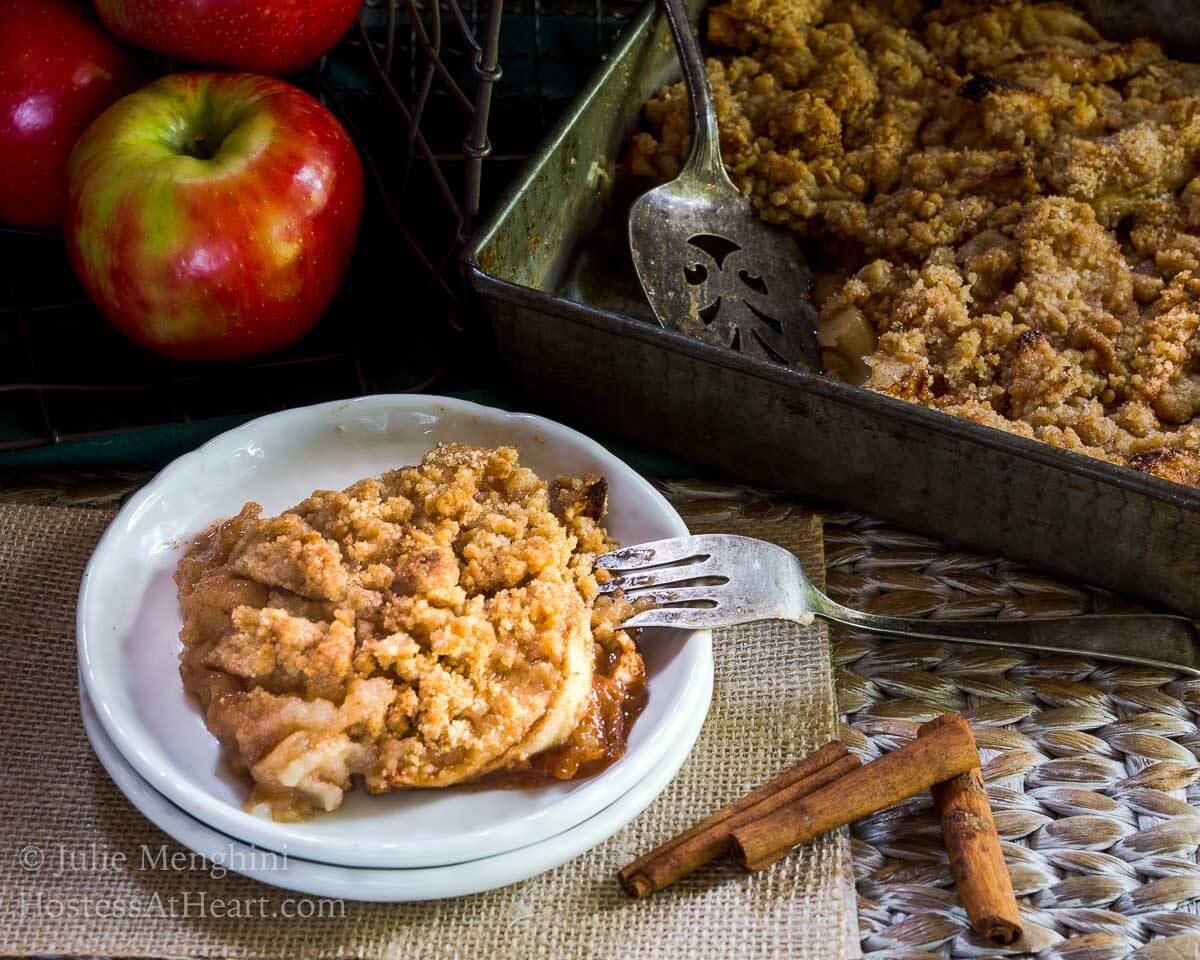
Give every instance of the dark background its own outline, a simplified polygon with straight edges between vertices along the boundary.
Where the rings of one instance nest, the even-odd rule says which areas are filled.
[[[461,32],[452,1],[414,3],[368,0],[356,28],[318,64],[289,79],[322,99],[345,124],[360,147],[368,184],[366,211],[350,275],[332,308],[313,332],[287,351],[239,364],[210,366],[175,363],[149,353],[122,339],[88,302],[66,261],[59,232],[0,228],[0,467],[122,464],[156,466],[247,418],[282,408],[367,393],[404,391],[446,393],[503,405],[511,402],[505,385],[491,369],[488,333],[479,307],[462,282],[457,258],[471,225],[465,209],[463,144],[472,120],[461,104],[475,98],[475,48],[484,38],[486,3],[464,2],[457,8],[472,37]],[[502,76],[494,87],[489,132],[492,153],[483,161],[481,204],[485,212],[603,57],[639,4],[622,0],[590,3],[523,1],[506,4],[500,37]],[[151,59],[151,68],[163,73],[185,66]],[[433,69],[431,52],[445,65],[444,73]],[[423,45],[413,17],[418,17],[428,43]]]

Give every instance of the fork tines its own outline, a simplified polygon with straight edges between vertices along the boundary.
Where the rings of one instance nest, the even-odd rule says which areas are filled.
[[[615,574],[610,581],[601,585],[602,593],[622,592],[628,599],[657,608],[644,610],[623,623],[627,627],[672,626],[690,628],[708,628],[728,623],[728,617],[718,610],[722,604],[714,587],[730,582],[729,577],[716,570],[719,560],[713,553],[722,545],[716,541],[728,539],[717,535],[672,538],[624,548],[599,557],[595,564]]]

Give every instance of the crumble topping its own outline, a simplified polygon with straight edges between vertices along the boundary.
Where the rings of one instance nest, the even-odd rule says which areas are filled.
[[[184,617],[181,674],[186,688],[203,703],[210,728],[255,781],[247,809],[274,819],[297,819],[338,806],[356,774],[370,792],[460,784],[498,770],[567,779],[619,757],[644,692],[644,665],[631,637],[618,626],[632,608],[623,600],[600,595],[593,559],[616,546],[599,522],[607,505],[602,478],[562,478],[548,485],[519,463],[516,449],[439,445],[419,465],[357,482],[343,491],[318,491],[280,516],[263,518],[256,503],[196,538],[175,573]]]
[[[1200,65],[1172,60],[1152,41],[1107,42],[1078,11],[1058,3],[948,1],[931,7],[915,0],[728,0],[707,12],[708,66],[720,121],[722,153],[732,177],[765,220],[794,230],[813,268],[825,373],[892,396],[1184,483],[1200,484],[1200,112]],[[691,136],[683,84],[675,84],[650,101],[627,158],[632,174],[660,182],[678,174]]]

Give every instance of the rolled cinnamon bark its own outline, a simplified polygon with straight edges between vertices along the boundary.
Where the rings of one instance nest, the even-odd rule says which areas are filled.
[[[618,875],[622,887],[631,897],[640,898],[662,889],[727,851],[730,832],[737,826],[773,812],[781,807],[830,783],[861,766],[859,759],[851,755],[841,742],[832,741],[756,790],[625,867]]]
[[[931,787],[934,806],[942,827],[951,870],[960,900],[966,910],[971,927],[978,935],[999,946],[1010,946],[1022,936],[1023,930],[1019,910],[980,770],[976,768]],[[918,738],[928,738],[936,733],[940,718],[924,725],[918,730]]]
[[[928,733],[767,816],[739,826],[731,833],[730,846],[735,857],[748,870],[761,870],[779,860],[795,847],[825,832],[847,824],[899,802],[937,783],[979,767],[980,761],[969,725],[961,716],[949,714],[929,724]]]

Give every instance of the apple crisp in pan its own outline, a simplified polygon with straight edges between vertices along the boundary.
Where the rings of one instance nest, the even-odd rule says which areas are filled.
[[[294,820],[337,807],[356,779],[371,793],[455,785],[498,773],[522,783],[589,775],[622,755],[632,722],[645,702],[645,667],[632,637],[618,626],[634,609],[624,599],[599,593],[595,556],[617,547],[600,522],[606,508],[605,483],[597,477],[560,478],[548,484],[518,462],[517,450],[442,444],[419,464],[360,481],[342,491],[319,490],[290,510],[265,519],[256,503],[197,537],[181,559],[176,575],[183,615],[181,673],[185,687],[205,708],[208,727],[255,783],[246,809],[267,819]]]
[[[825,373],[891,396],[1187,484],[1200,485],[1200,96],[1200,65],[1173,60],[1153,41],[1107,42],[1075,9],[1053,3],[777,0],[732,0],[709,8],[705,30],[725,163],[764,219],[794,230],[814,269]],[[627,157],[630,173],[650,181],[664,181],[678,173],[689,141],[689,115],[682,84],[675,84],[650,101]]]

